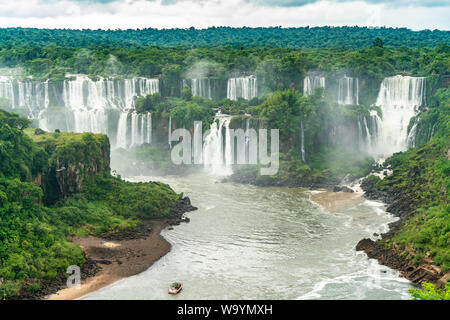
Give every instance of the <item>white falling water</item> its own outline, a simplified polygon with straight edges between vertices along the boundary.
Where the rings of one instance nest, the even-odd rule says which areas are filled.
[[[247,100],[253,99],[253,98],[257,97],[257,78],[252,75],[251,76],[232,78],[228,79],[227,88],[227,98],[231,100],[236,100],[239,98],[243,98]]]
[[[47,109],[49,104],[48,87],[49,89],[48,81],[37,83],[29,81],[20,81],[8,76],[0,76],[0,97],[8,100],[13,110],[14,108],[21,107],[26,107],[29,111],[29,118],[31,119],[37,117],[42,109]]]
[[[371,154],[373,149],[373,145],[374,141],[373,141],[371,132],[368,124],[367,119],[365,116],[360,116],[358,120],[358,139],[359,147],[364,150]],[[377,114],[375,117],[374,113],[371,113],[370,120],[371,118],[371,122],[373,125],[373,118],[374,116],[376,120]],[[378,127],[376,125],[374,128]]]
[[[210,99],[213,99],[212,88],[211,79],[207,78],[203,78],[199,79],[197,78],[193,78],[195,79],[191,79],[191,91],[193,96],[199,96]]]
[[[172,121],[171,116],[169,116],[168,133],[168,143],[170,148],[172,148],[172,139],[171,141],[172,135]]]
[[[345,76],[339,80],[338,97],[338,103],[341,105],[359,105],[359,82],[358,78],[354,78]]]
[[[407,146],[408,148],[417,146],[416,145],[416,141],[417,127],[420,120],[419,117],[416,117],[412,127],[409,132],[407,136]]]
[[[309,95],[313,93],[315,89],[320,87],[325,88],[325,77],[315,76],[307,76],[304,78],[303,91],[303,92],[305,96]]]
[[[122,112],[119,119],[116,139],[116,143],[115,148],[123,148],[125,149],[151,143],[152,135],[152,126],[151,113],[137,113],[135,110],[130,112]]]
[[[12,82],[10,77],[6,76],[0,76],[0,97],[3,98],[7,99],[13,105],[14,105],[15,99],[14,100],[13,82]]]
[[[246,162],[249,163],[250,155],[250,118],[246,118],[245,138],[245,144]]]
[[[68,117],[64,126],[67,130],[78,132],[108,133],[108,127],[115,127],[109,123],[108,110],[119,110],[121,113],[117,124],[116,147],[127,147],[151,142],[151,114],[138,115],[128,114],[133,110],[136,97],[143,96],[159,92],[159,80],[139,77],[129,79],[99,78],[96,82],[85,75],[67,75],[73,79],[63,81],[61,88],[56,84],[49,84],[49,81],[41,82],[21,81],[10,77],[0,76],[0,98],[5,98],[10,101],[12,108],[23,107],[29,108],[29,119],[37,119],[40,127],[45,130],[50,130],[56,128],[61,128],[62,123],[55,123],[48,110],[50,104],[49,89],[50,85],[55,96],[52,105],[66,110],[73,116],[70,122]],[[127,121],[130,115],[132,121]]]
[[[120,80],[108,79],[101,79],[97,81],[93,81],[86,76],[82,75],[78,75],[74,80],[64,82],[63,95],[65,106],[73,112],[75,125],[74,130],[76,132],[108,133],[108,120],[106,114],[106,110],[111,109],[117,109],[122,110],[117,127],[116,144],[113,148],[126,148],[141,145],[144,143],[150,143],[151,131],[151,122],[149,114],[140,114],[128,111],[134,109],[134,102],[136,97],[155,93],[159,91],[159,82],[157,79],[137,78]],[[129,117],[131,117],[131,121],[127,122]]]
[[[117,132],[116,145],[117,148],[122,148],[126,149],[128,146],[127,135],[127,131],[128,125],[127,127],[128,116],[128,112],[122,112],[119,119]]]
[[[301,138],[301,154],[302,160],[305,164],[306,162],[306,158],[304,142],[304,128],[303,121],[300,122],[301,135],[300,140]]]
[[[210,130],[205,133],[203,152],[203,160],[204,168],[210,173],[217,175],[228,175],[232,173],[232,169],[231,166],[233,161],[232,157],[231,140],[229,125],[231,117],[229,116],[218,113],[215,118],[213,123],[211,125]],[[225,142],[223,138],[223,129],[225,129]]]
[[[377,154],[389,155],[395,152],[407,150],[407,128],[411,118],[417,114],[419,108],[422,104],[424,99],[425,82],[425,78],[419,77],[401,76],[397,76],[385,78],[382,82],[376,103],[377,106],[381,107],[382,113],[382,119],[379,125],[377,140]]]

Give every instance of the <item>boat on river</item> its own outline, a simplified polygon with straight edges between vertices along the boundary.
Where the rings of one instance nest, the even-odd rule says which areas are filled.
[[[181,282],[175,282],[171,284],[168,291],[168,294],[177,294],[182,290],[182,286],[183,286]]]

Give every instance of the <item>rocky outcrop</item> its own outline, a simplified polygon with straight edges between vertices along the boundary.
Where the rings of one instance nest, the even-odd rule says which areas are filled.
[[[334,186],[333,191],[334,192],[340,192],[353,193],[354,191],[354,190],[346,186]]]
[[[401,256],[399,250],[397,250],[395,246],[387,249],[382,243],[376,242],[370,239],[363,239],[357,244],[356,249],[358,251],[364,251],[369,258],[376,259],[381,264],[399,271],[402,276],[415,283],[419,283],[424,281],[436,284],[439,286],[445,286],[445,280],[448,275],[444,275],[440,268],[434,265],[430,259],[424,259],[420,264],[416,266],[412,263]]]
[[[45,150],[48,156],[48,164],[43,173],[40,183],[44,191],[44,202],[47,204],[52,204],[61,199],[80,192],[84,184],[90,181],[98,175],[110,173],[110,147],[109,140],[106,135],[86,133],[85,134],[69,133],[53,134],[45,133],[45,138],[38,142]]]

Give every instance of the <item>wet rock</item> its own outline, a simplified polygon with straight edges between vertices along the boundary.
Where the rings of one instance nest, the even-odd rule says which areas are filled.
[[[354,191],[354,190],[346,186],[334,186],[333,188],[333,192],[342,192],[353,193]]]
[[[370,239],[362,239],[356,246],[356,251],[364,251],[369,258],[376,259],[381,264],[400,271],[402,276],[415,283],[419,283],[423,281],[439,284],[439,280],[443,277],[443,275],[439,268],[427,263],[423,263],[418,266],[413,265],[411,262],[400,256],[400,255],[394,248],[387,248],[383,245]]]

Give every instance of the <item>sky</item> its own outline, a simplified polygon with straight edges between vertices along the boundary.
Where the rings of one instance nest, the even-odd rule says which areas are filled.
[[[371,26],[406,27],[415,30],[432,29],[450,30],[450,0],[401,0],[397,1],[379,0],[61,0],[0,0],[0,27],[20,27],[94,29],[163,28],[206,28],[211,26],[258,27],[281,26],[285,27],[318,26],[328,25],[333,26]]]

